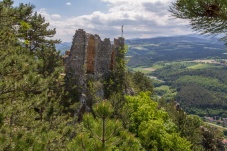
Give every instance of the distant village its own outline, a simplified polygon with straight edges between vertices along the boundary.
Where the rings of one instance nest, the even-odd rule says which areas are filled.
[[[204,118],[205,122],[213,123],[224,127],[227,127],[227,118],[220,118],[219,116],[211,117],[207,117],[205,116]]]

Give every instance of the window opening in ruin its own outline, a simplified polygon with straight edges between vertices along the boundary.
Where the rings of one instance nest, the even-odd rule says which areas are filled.
[[[94,69],[95,65],[94,67],[95,61],[95,41],[94,37],[90,37],[92,38],[89,38],[87,52],[87,73],[92,73],[93,75],[94,71]]]

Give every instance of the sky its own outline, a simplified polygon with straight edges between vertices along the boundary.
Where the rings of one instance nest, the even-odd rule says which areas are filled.
[[[188,21],[180,19],[173,18],[168,10],[169,6],[176,0],[14,0],[14,6],[18,6],[20,2],[21,3],[29,3],[35,5],[35,11],[45,17],[46,22],[50,22],[50,28],[56,28],[57,33],[54,38],[59,39],[64,42],[71,42],[74,34],[77,29],[84,29],[87,33],[98,34],[102,39],[107,38],[113,39],[121,36],[121,28],[124,24],[123,36],[127,39],[140,38],[148,38],[160,36],[166,36],[181,35],[192,34],[192,30],[188,26]]]

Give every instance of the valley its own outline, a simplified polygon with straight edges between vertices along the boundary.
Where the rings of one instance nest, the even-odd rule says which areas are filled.
[[[128,55],[130,55],[130,60],[128,61],[129,71],[138,71],[144,73],[152,79],[154,87],[154,96],[155,100],[163,99],[168,102],[174,99],[178,102],[183,109],[189,114],[194,114],[198,115],[202,118],[206,116],[211,117],[217,117],[220,119],[227,117],[227,89],[226,85],[227,81],[227,71],[226,48],[224,48],[222,43],[214,40],[199,38],[184,37],[182,38],[172,37],[168,40],[165,38],[148,39],[136,41],[136,40],[129,42],[129,50]]]
[[[126,40],[126,44],[128,45],[128,51],[126,55],[126,59],[128,63],[128,70],[132,72],[140,71],[152,79],[154,87],[154,93],[153,98],[156,100],[163,99],[168,102],[174,99],[179,102],[181,106],[187,113],[199,115],[201,117],[209,116],[210,117],[218,116],[220,118],[226,118],[227,116],[227,72],[227,50],[223,44],[223,43],[214,38],[210,38],[197,35],[188,35],[184,36],[160,37],[145,39],[140,39]],[[62,54],[64,54],[64,51],[70,49],[68,43],[58,44]]]

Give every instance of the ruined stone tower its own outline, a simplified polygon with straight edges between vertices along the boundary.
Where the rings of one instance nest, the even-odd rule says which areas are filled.
[[[70,51],[71,52],[67,51],[64,61],[65,67],[66,78],[70,80],[67,80],[76,84],[80,98],[79,99],[81,103],[81,107],[76,113],[78,116],[78,121],[80,121],[82,116],[84,112],[92,106],[92,103],[86,100],[93,100],[89,99],[90,93],[88,89],[88,83],[89,79],[93,79],[94,81],[98,81],[110,73],[115,70],[116,62],[116,57],[125,57],[120,55],[119,51],[124,47],[124,38],[121,37],[117,39],[114,39],[114,44],[111,44],[110,39],[106,38],[102,41],[99,35],[95,35],[87,33],[82,29],[78,29],[75,34],[73,38],[72,45]],[[104,99],[103,83],[99,83],[100,87],[96,91],[96,95]]]
[[[93,77],[91,78],[97,79],[114,70],[116,61],[115,60],[120,48],[123,48],[124,44],[124,38],[121,37],[117,39],[114,39],[114,44],[111,44],[110,39],[106,38],[102,41],[99,35],[95,35],[87,33],[82,29],[78,29],[75,34],[73,38],[72,45],[70,51],[65,59],[66,75],[66,77],[71,78],[75,78],[77,82],[76,84],[83,89],[86,89],[86,80],[88,76]],[[82,93],[87,90],[82,90],[81,94]]]

